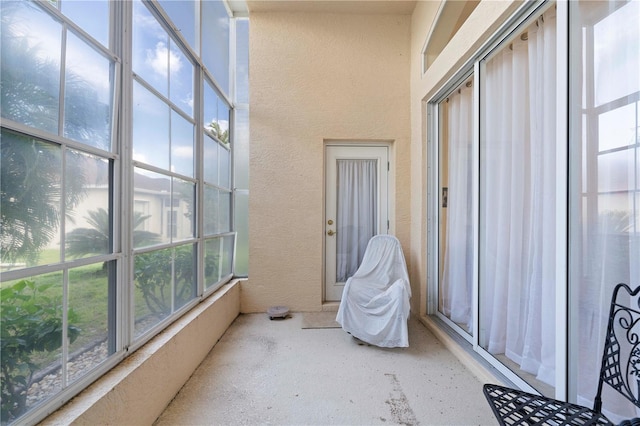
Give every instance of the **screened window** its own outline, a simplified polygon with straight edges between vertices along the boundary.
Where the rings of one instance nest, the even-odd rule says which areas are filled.
[[[127,2],[58,0],[50,2],[2,1],[1,78],[0,240],[2,377],[1,424],[34,424],[108,370],[109,360],[136,349],[209,294],[233,277],[236,243],[234,204],[234,101],[230,96],[232,83],[247,90],[248,50],[248,20],[239,25],[241,35],[236,42],[236,23],[222,1],[138,1]],[[235,64],[230,64],[231,46],[247,54],[241,61],[243,78],[235,79]],[[121,46],[124,34],[131,34],[131,45]]]
[[[109,48],[109,24],[110,2],[107,0],[91,0],[90,2],[86,1],[60,1],[56,2],[60,7],[60,11],[72,21],[90,34],[93,38],[104,46]]]
[[[194,51],[199,52],[199,36],[200,30],[198,2],[193,0],[183,0],[179,1],[169,0],[159,0],[160,5],[175,26],[178,31]]]
[[[202,57],[204,64],[210,71],[218,86],[225,94],[229,93],[230,84],[229,71],[230,54],[229,33],[230,19],[225,4],[219,1],[207,1],[201,2],[202,8],[201,10],[203,22],[210,23],[202,27]]]
[[[572,310],[572,327],[575,337],[570,348],[577,362],[574,380],[578,402],[591,405],[597,386],[597,376],[590,373],[599,369],[603,336],[605,331],[612,289],[619,282],[627,283],[634,287],[640,285],[640,29],[640,5],[636,2],[609,3],[581,1],[571,6],[572,39],[577,41],[571,60],[571,73],[574,83],[571,87],[571,151],[574,158],[571,193],[571,216],[574,220],[571,241],[571,286],[576,297]],[[613,421],[637,415],[634,407],[623,398],[605,394],[602,401],[605,412]]]
[[[249,271],[248,264],[248,213],[249,181],[249,46],[249,21],[245,19],[236,19],[236,50],[235,54],[236,62],[235,85],[236,105],[234,119],[234,154],[233,158],[234,168],[234,228],[237,233],[236,255],[234,273],[239,276],[248,276]]]
[[[0,230],[1,306],[0,312],[2,377],[1,420],[3,424],[12,422],[68,389],[117,351],[115,339],[114,297],[116,282],[115,266],[119,257],[111,228],[114,212],[113,194],[117,188],[113,165],[117,164],[113,127],[118,108],[114,101],[119,85],[116,70],[120,64],[108,45],[108,2],[96,2],[95,8],[106,14],[91,23],[78,17],[83,14],[81,4],[64,5],[61,10],[28,2],[2,2],[1,93],[2,128],[0,139],[1,225]]]

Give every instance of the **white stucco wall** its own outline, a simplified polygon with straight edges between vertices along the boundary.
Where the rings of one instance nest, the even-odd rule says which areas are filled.
[[[313,311],[322,309],[323,296],[324,190],[324,140],[379,140],[392,141],[393,176],[395,201],[391,206],[391,232],[399,238],[407,254],[410,242],[410,166],[409,54],[411,17],[407,15],[368,15],[292,12],[263,12],[250,15],[251,173],[249,211],[250,278],[242,287],[242,312],[261,312],[274,305],[286,305],[295,311]]]

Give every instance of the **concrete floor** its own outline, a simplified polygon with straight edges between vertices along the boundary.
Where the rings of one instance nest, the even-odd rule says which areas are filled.
[[[293,313],[289,319],[271,321],[266,314],[242,315],[238,317],[155,424],[162,425],[413,425],[496,425],[496,421],[482,393],[482,384],[417,320],[411,319],[409,323],[410,348],[385,349],[363,345],[339,328],[302,329],[302,313]]]

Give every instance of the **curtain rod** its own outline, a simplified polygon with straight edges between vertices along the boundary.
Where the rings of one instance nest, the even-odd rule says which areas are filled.
[[[524,41],[528,41],[528,32],[525,31],[525,32],[520,35],[520,40]],[[509,49],[512,50],[513,50],[513,43],[510,43],[509,45]]]
[[[464,82],[464,86],[468,88],[472,87],[473,83],[472,80],[470,80],[465,83]],[[445,103],[447,103],[449,102],[449,98],[448,96],[445,100]],[[461,89],[460,87],[457,91],[458,95],[459,94],[461,93]]]
[[[540,27],[540,23],[541,21],[544,25],[544,16],[542,15],[540,15],[538,19],[536,19],[535,23],[537,27]],[[528,32],[526,31],[520,35],[520,39],[523,41],[527,41],[528,39]],[[513,50],[513,43],[510,43],[509,45],[509,49],[512,50]]]

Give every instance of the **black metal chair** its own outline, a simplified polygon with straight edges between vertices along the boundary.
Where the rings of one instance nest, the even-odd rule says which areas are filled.
[[[640,286],[632,291],[626,284],[622,283],[614,287],[605,341],[598,386],[593,409],[494,384],[484,384],[483,391],[496,417],[501,425],[613,425],[601,412],[602,403],[601,396],[604,382],[610,386],[640,408],[640,322]],[[625,420],[621,425],[640,426],[640,419]]]

